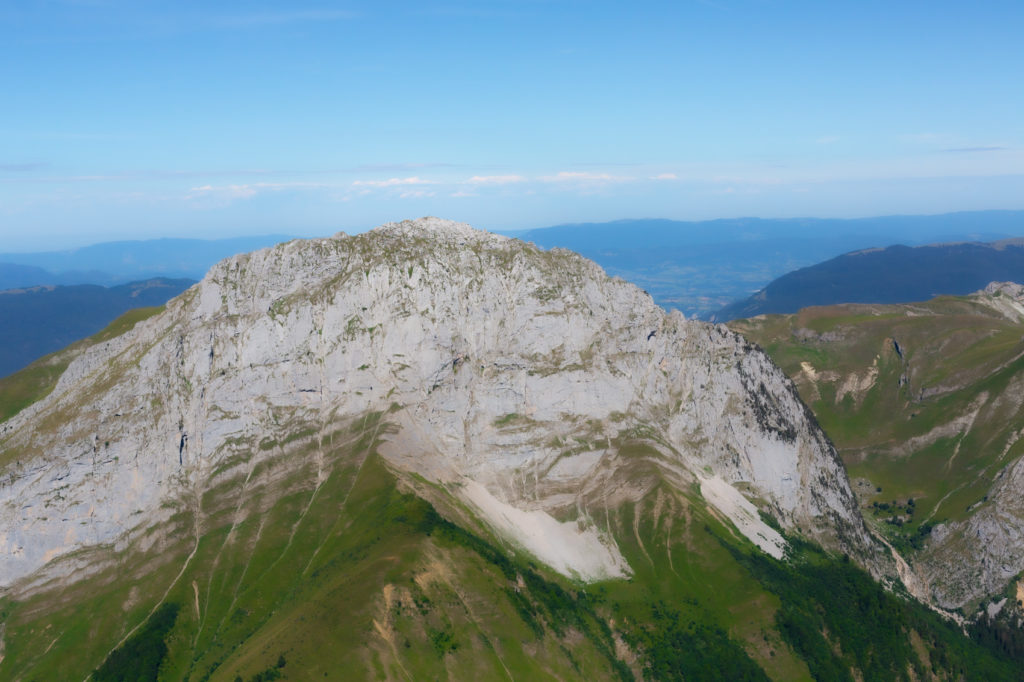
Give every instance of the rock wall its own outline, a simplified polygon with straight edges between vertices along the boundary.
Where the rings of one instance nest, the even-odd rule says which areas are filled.
[[[361,414],[387,411],[390,430],[384,453],[392,464],[458,491],[479,485],[503,505],[577,523],[580,534],[597,538],[609,550],[608,575],[624,573],[612,539],[595,530],[590,511],[616,494],[629,494],[629,460],[649,458],[679,487],[712,477],[734,485],[784,526],[870,562],[875,551],[835,451],[798,398],[790,381],[762,353],[728,330],[663,312],[644,292],[621,280],[608,278],[596,264],[565,250],[548,251],[452,222],[429,218],[384,226],[354,237],[296,241],[222,261],[162,313],[118,338],[89,349],[72,363],[51,395],[0,426],[0,585],[9,585],[71,550],[118,541],[166,518],[172,501],[192,498],[239,473],[233,458],[242,448],[253,453],[302,429],[321,429]],[[499,530],[513,513],[499,520],[477,504],[478,511]]]

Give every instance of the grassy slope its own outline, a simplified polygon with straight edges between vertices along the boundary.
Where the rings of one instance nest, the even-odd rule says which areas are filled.
[[[333,472],[314,494],[306,487],[283,497],[264,512],[239,520],[230,507],[218,512],[216,500],[230,495],[224,489],[209,493],[198,544],[193,539],[194,520],[186,504],[171,522],[172,530],[156,552],[141,552],[66,590],[56,586],[19,603],[5,602],[6,656],[0,667],[0,678],[75,679],[99,665],[109,650],[162,601],[181,605],[162,670],[164,679],[248,679],[276,665],[283,654],[289,679],[441,677],[487,679],[507,677],[547,679],[632,677],[628,665],[617,659],[607,622],[648,623],[652,599],[663,599],[710,629],[724,628],[744,643],[742,647],[725,639],[733,658],[745,659],[744,647],[779,679],[807,679],[806,670],[774,633],[765,643],[777,604],[706,531],[679,524],[669,560],[668,526],[658,529],[638,523],[645,545],[624,543],[624,552],[638,570],[634,581],[612,581],[580,591],[580,587],[529,563],[529,556],[511,561],[486,540],[443,522],[421,498],[399,492],[395,478],[371,452],[376,423],[361,423],[337,450]],[[309,453],[310,437],[281,456],[280,468]],[[316,474],[302,464],[278,486]],[[633,536],[632,507],[615,521]],[[727,533],[713,518],[705,517],[723,536]],[[255,499],[245,503],[250,513],[260,505]],[[254,488],[245,497],[258,498],[262,492]]]
[[[1024,442],[1017,431],[1024,420],[1017,398],[1024,383],[1023,328],[968,298],[941,297],[927,303],[889,306],[849,305],[805,309],[798,314],[738,320],[730,326],[759,344],[796,381],[799,391],[840,451],[852,478],[866,479],[871,485],[859,487],[867,516],[908,551],[926,523],[961,519],[984,502],[994,479],[1006,465],[1024,454]],[[851,378],[864,379],[867,390],[844,392],[841,388]],[[818,374],[813,378],[803,369],[804,362]],[[885,521],[900,516],[902,527]],[[877,378],[865,380],[876,368]]]
[[[372,415],[329,434],[321,425],[295,424],[285,442],[240,445],[237,456],[244,464],[249,453],[265,446],[277,453],[272,462],[182,501],[162,528],[151,529],[117,558],[106,548],[81,553],[79,561],[100,568],[69,588],[54,582],[20,601],[0,600],[4,647],[0,679],[83,679],[130,635],[148,632],[147,618],[164,603],[178,606],[160,679],[218,680],[387,678],[560,679],[617,679],[643,673],[663,679],[754,675],[751,660],[773,679],[805,679],[865,665],[861,632],[842,629],[878,615],[858,608],[883,602],[896,633],[869,633],[875,638],[925,642],[915,656],[899,645],[884,660],[927,672],[983,661],[991,679],[1011,679],[999,662],[936,623],[916,620],[920,614],[874,585],[846,576],[871,598],[825,605],[835,579],[832,560],[805,549],[810,559],[788,566],[762,558],[704,507],[695,491],[685,494],[658,483],[643,500],[610,510],[606,521],[635,573],[633,579],[581,586],[562,579],[499,543],[444,494],[411,480],[398,481],[373,452],[381,415]],[[97,339],[110,338],[147,315],[139,310]],[[415,488],[471,532],[441,520]],[[638,456],[630,475],[657,479]],[[329,474],[318,488],[318,462],[325,462]],[[803,584],[799,596],[785,586]],[[820,620],[831,611],[843,619]]]
[[[862,573],[860,587],[872,597],[828,607],[846,619],[819,622],[824,605],[806,596],[798,605],[784,587],[799,579],[827,594],[832,577],[793,573],[794,569],[762,557],[693,498],[660,483],[639,502],[609,511],[608,523],[635,572],[634,578],[581,586],[556,576],[500,544],[481,527],[472,533],[442,519],[423,498],[409,491],[422,483],[398,480],[374,453],[375,438],[385,428],[378,415],[370,415],[342,430],[296,438],[267,465],[182,504],[148,550],[140,543],[98,572],[67,588],[55,583],[20,602],[1,602],[6,644],[0,679],[84,679],[129,633],[164,632],[151,624],[136,630],[161,604],[177,605],[177,615],[166,641],[160,680],[363,679],[630,679],[644,672],[659,679],[812,679],[808,665],[794,651],[818,653],[840,672],[858,664],[856,639],[835,623],[872,623],[858,605],[882,600],[890,611],[913,607],[884,592]],[[905,643],[916,624],[904,616],[887,635]],[[316,455],[328,464],[329,475],[317,489]],[[103,562],[110,554],[96,549],[81,559]],[[809,625],[810,633],[792,636],[793,623]],[[817,565],[833,566],[832,559],[810,552]],[[903,652],[886,669],[908,665]],[[154,651],[139,644],[140,633],[126,649]],[[952,666],[970,658],[955,650]],[[924,628],[923,641],[934,642],[938,636]],[[819,633],[840,632],[827,641]]]

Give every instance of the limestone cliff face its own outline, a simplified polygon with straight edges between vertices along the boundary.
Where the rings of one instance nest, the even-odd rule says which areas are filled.
[[[260,457],[302,430],[320,429],[372,412],[386,413],[387,443],[383,453],[397,470],[415,472],[453,492],[497,530],[565,573],[586,579],[630,572],[600,521],[599,509],[641,494],[649,481],[631,474],[642,460],[682,490],[703,490],[706,498],[768,552],[782,541],[752,513],[737,489],[788,529],[799,529],[824,544],[866,558],[874,551],[837,455],[800,402],[791,383],[762,353],[728,330],[663,312],[645,293],[569,251],[548,251],[451,222],[430,218],[385,226],[357,236],[292,242],[222,261],[197,285],[129,333],[86,350],[70,365],[52,394],[0,426],[0,585],[9,586],[76,549],[146,537],[145,529],[170,516],[181,500],[196,500],[223,482],[251,477]],[[549,531],[565,537],[548,548],[542,536]],[[237,456],[242,449],[258,454],[243,466]]]

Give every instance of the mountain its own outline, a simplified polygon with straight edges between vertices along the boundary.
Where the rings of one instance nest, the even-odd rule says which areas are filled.
[[[107,286],[154,278],[200,279],[215,262],[232,255],[266,247],[291,238],[283,235],[263,235],[211,240],[191,239],[165,239],[107,242],[65,251],[26,253],[0,253],[0,283],[4,289],[37,286],[92,284]]]
[[[95,285],[36,287],[0,291],[0,371],[0,376],[5,376],[27,365],[35,359],[58,350],[81,338],[98,332],[127,310],[140,307],[159,306],[194,284],[193,280],[175,280],[159,278],[108,288]]]
[[[982,291],[963,297],[941,297],[922,303],[895,305],[848,305],[807,308],[794,315],[762,317],[731,322],[731,327],[759,344],[793,378],[803,398],[839,448],[870,524],[904,551],[938,605],[974,612],[990,598],[1019,616],[1024,582],[1017,582],[1024,570],[1024,513],[1019,492],[1024,488],[1024,342],[1024,287],[1011,283],[993,283]]]
[[[709,319],[725,305],[744,298],[786,273],[850,251],[899,243],[915,245],[937,242],[995,240],[1024,234],[1024,211],[981,211],[928,216],[889,216],[851,220],[803,218],[787,219],[764,219],[748,218],[690,222],[651,219],[563,225],[515,233],[520,238],[546,248],[557,247],[569,248],[599,263],[611,274],[620,276],[650,292],[659,305],[680,310],[686,315]]]
[[[925,300],[937,295],[964,295],[980,289],[992,280],[1024,280],[1024,239],[1013,239],[987,243],[952,243],[911,247],[900,245],[854,252],[783,275],[753,296],[726,306],[714,315],[714,319],[724,321],[763,314],[792,313],[804,307],[845,303],[904,303]]]
[[[120,679],[125,670],[142,679],[244,680],[345,678],[434,679],[853,679],[947,678],[956,669],[984,679],[1017,679],[1020,667],[1005,651],[964,637],[957,626],[915,602],[889,593],[862,568],[892,586],[902,565],[868,532],[838,456],[789,381],[762,353],[731,331],[664,312],[644,293],[574,253],[537,247],[430,217],[348,237],[293,242],[227,259],[161,311],[47,358],[54,370],[0,429],[0,676],[9,679]]]
[[[887,216],[858,219],[768,219],[746,218],[689,222],[652,219],[633,219],[602,223],[569,224],[507,233],[545,248],[566,247],[596,261],[612,275],[620,276],[651,293],[657,304],[708,320],[725,305],[751,295],[780,275],[850,251],[899,243],[914,245],[950,241],[989,241],[1024,235],[1024,211],[977,211],[928,216]],[[283,234],[213,240],[175,239],[110,242],[59,252],[0,254],[0,289],[58,285],[95,284],[107,286],[157,277],[200,279],[216,261],[235,254],[262,248],[291,239]]]
[[[51,286],[56,284],[55,276],[47,271],[37,267],[6,263],[0,263],[0,290],[4,290],[37,286]]]

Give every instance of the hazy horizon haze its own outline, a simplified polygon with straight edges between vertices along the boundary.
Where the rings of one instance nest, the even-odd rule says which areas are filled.
[[[109,240],[289,233],[304,236],[330,234],[423,215],[445,216],[496,231],[643,217],[695,220],[746,216],[842,218],[1024,207],[1024,91],[1014,86],[1024,65],[1018,33],[1024,7],[1012,2],[827,3],[744,0],[639,3],[507,0],[470,3],[132,3],[121,0],[14,2],[0,9],[0,50],[6,105],[0,115],[0,251],[60,249]]]

